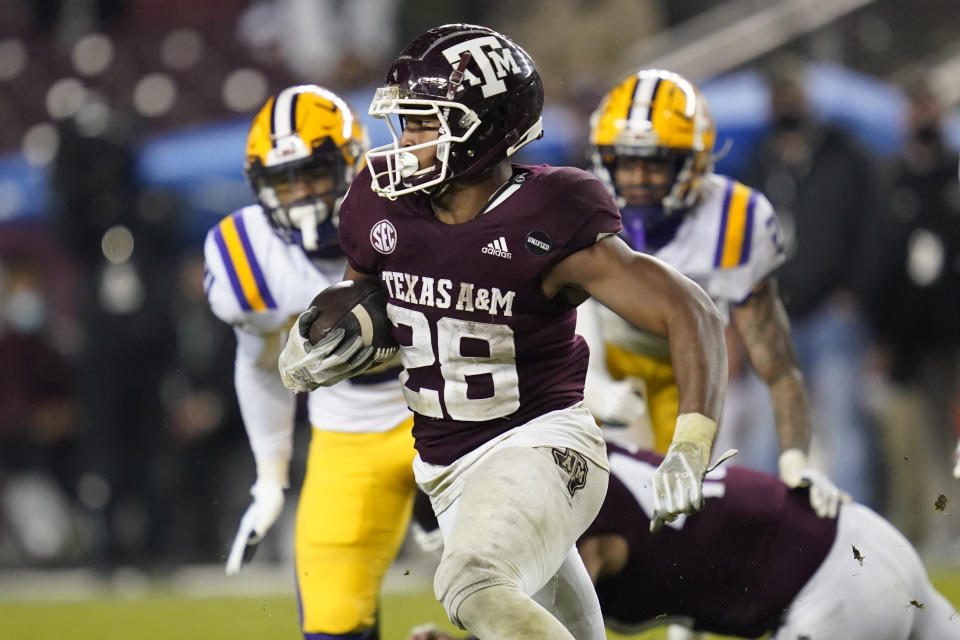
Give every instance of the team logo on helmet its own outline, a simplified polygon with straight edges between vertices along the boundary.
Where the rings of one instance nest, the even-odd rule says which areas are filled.
[[[520,149],[542,135],[543,92],[541,79],[532,58],[518,45],[503,35],[484,27],[462,24],[453,24],[430,29],[405,47],[386,74],[385,85],[376,90],[368,114],[386,123],[393,141],[373,149],[366,155],[372,176],[371,187],[378,195],[391,199],[418,191],[428,194],[438,193],[446,182],[484,170],[512,156]],[[436,119],[439,125],[436,139],[425,140],[412,147],[400,142],[406,121],[412,117]],[[424,167],[419,166],[415,153],[421,149],[432,152],[435,161]]]
[[[385,219],[378,222],[371,228],[370,235],[370,241],[375,250],[383,254],[390,254],[395,250],[397,243],[398,236],[395,226],[389,221]]]
[[[456,66],[460,61],[463,54],[467,53],[477,64],[483,77],[482,81],[466,67],[463,71],[463,79],[472,86],[476,86],[482,82],[481,88],[484,98],[506,92],[507,88],[502,79],[509,73],[520,74],[521,70],[513,56],[511,50],[507,48],[494,36],[486,36],[459,43],[447,48],[442,51],[445,58]],[[486,51],[483,47],[490,47]]]

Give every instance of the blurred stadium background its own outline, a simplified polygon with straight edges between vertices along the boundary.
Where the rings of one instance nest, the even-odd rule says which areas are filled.
[[[877,167],[877,188],[895,205],[897,164],[915,133],[909,127],[911,89],[921,77],[942,114],[943,141],[955,160],[960,146],[960,12],[954,4],[935,0],[528,0],[6,0],[0,4],[0,384],[0,637],[150,637],[147,628],[180,637],[297,637],[291,570],[292,509],[246,574],[231,582],[222,577],[222,561],[246,502],[254,471],[232,389],[233,336],[209,314],[203,297],[200,246],[207,227],[252,198],[240,172],[248,121],[270,94],[292,83],[315,82],[340,91],[363,113],[393,54],[428,26],[459,21],[486,24],[518,40],[537,61],[546,84],[545,139],[526,148],[523,161],[586,166],[587,118],[606,90],[635,67],[654,66],[676,70],[702,86],[728,149],[717,170],[741,178],[771,122],[767,69],[785,59],[797,65],[815,117],[850,134]],[[960,482],[947,474],[960,419],[960,324],[928,338],[916,353],[891,345],[887,306],[864,304],[856,310],[869,346],[849,393],[867,418],[871,435],[868,502],[908,534],[953,602],[960,603],[960,516],[955,501],[935,509],[938,496],[960,499]],[[939,300],[960,301],[960,190],[956,172],[941,186],[945,209],[929,243],[912,243],[907,273],[921,290],[936,279]],[[389,638],[401,637],[410,616],[443,617],[428,595],[432,562],[408,542],[390,578],[384,604]],[[898,302],[900,325],[951,324],[955,309]],[[895,479],[903,475],[929,475],[910,512],[895,504]],[[898,410],[915,426],[905,450],[883,432]],[[368,120],[373,144],[383,143],[387,131]],[[901,209],[870,211],[879,227]],[[927,373],[897,375],[896,358]],[[306,447],[298,446],[295,473],[301,473]],[[893,474],[889,461],[903,460],[904,472]],[[305,422],[297,434],[302,446],[308,436]],[[898,219],[910,229],[916,216]]]

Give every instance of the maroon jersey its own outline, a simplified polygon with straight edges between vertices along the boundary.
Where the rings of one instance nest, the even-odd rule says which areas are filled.
[[[752,638],[778,627],[786,609],[826,556],[836,536],[836,520],[817,517],[810,507],[806,491],[791,491],[775,477],[737,467],[721,468],[708,475],[704,483],[705,507],[701,513],[679,519],[652,535],[649,531],[649,516],[653,509],[652,476],[662,457],[645,451],[634,453],[608,444],[611,474],[604,506],[584,536],[614,534],[625,537],[629,545],[629,561],[621,573],[598,581],[597,590],[604,615],[613,625],[638,625],[666,615],[692,618],[696,630]]]
[[[463,224],[449,225],[436,220],[427,197],[415,193],[390,201],[371,192],[369,171],[356,177],[340,210],[339,241],[353,269],[378,276],[389,300],[388,310],[403,357],[402,389],[415,416],[414,435],[417,449],[425,462],[446,465],[492,438],[545,413],[570,406],[581,400],[589,350],[582,338],[575,334],[575,308],[545,298],[541,284],[545,274],[559,261],[620,230],[620,214],[608,190],[590,174],[573,168],[515,166],[512,180],[483,214]]]

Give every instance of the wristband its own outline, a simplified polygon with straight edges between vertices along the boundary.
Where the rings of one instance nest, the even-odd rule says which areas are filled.
[[[256,462],[257,482],[261,479],[274,481],[285,489],[289,487],[289,476],[288,471],[289,463],[288,459],[275,458]]]
[[[680,441],[688,441],[702,446],[702,453],[704,468],[708,464],[713,444],[718,428],[716,421],[699,413],[685,413],[678,416],[673,438],[673,443]]]

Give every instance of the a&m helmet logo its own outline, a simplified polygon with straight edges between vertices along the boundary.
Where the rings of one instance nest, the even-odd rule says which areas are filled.
[[[370,235],[370,241],[375,250],[383,254],[390,254],[396,249],[398,235],[394,225],[388,220],[385,219],[378,222],[371,228]]]
[[[472,59],[476,61],[482,75],[482,80],[467,68],[463,72],[463,79],[473,87],[483,82],[481,87],[484,98],[506,92],[506,86],[502,80],[508,73],[520,74],[521,70],[514,58],[510,49],[506,47],[495,36],[483,36],[458,43],[441,51],[446,59],[456,67],[460,60],[463,53],[469,53]]]

